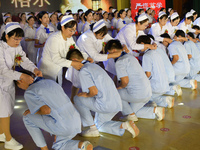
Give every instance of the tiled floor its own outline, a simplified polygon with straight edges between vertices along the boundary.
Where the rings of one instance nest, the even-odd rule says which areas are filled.
[[[101,133],[101,136],[97,138],[84,138],[78,135],[73,139],[84,140],[89,140],[94,146],[96,150],[110,150],[108,149],[117,150],[200,150],[200,84],[198,84],[199,88],[197,90],[183,89],[183,93],[182,97],[175,96],[175,107],[171,109],[166,109],[166,116],[164,120],[160,122],[156,120],[140,119],[136,123],[140,131],[140,135],[134,139],[130,137],[132,136],[127,132],[121,137],[111,135],[103,133]],[[23,97],[23,93],[21,90],[17,89],[15,112],[11,118],[11,132],[14,138],[24,145],[24,150],[39,150],[33,142],[24,125],[22,121],[22,115],[24,111],[27,107]],[[71,83],[65,80],[63,85],[66,93],[70,96],[71,87]],[[53,142],[53,138],[48,133],[44,133],[47,142],[50,150]],[[4,150],[4,144],[0,142],[0,150]],[[114,119],[116,120],[120,117],[120,112]]]

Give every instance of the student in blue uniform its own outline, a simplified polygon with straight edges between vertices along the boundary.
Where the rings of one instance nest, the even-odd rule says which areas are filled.
[[[122,110],[122,104],[120,96],[112,80],[108,75],[101,67],[96,64],[92,64],[86,61],[84,61],[83,56],[77,49],[71,49],[67,55],[67,59],[75,61],[81,62],[85,65],[80,69],[79,75],[81,84],[82,92],[78,94],[78,95],[74,97],[74,103],[81,116],[82,123],[84,127],[90,126],[88,130],[82,131],[82,136],[89,137],[96,137],[100,136],[98,131],[116,135],[121,136],[123,135],[126,129],[132,134],[133,138],[139,134],[139,130],[133,121],[128,121],[124,122],[114,121],[111,120],[118,112]],[[90,110],[96,112],[94,121],[90,111]]]
[[[175,83],[180,85],[182,87],[196,89],[197,87],[197,81],[193,79],[192,80],[188,79],[185,79],[185,77],[189,74],[190,70],[190,64],[188,59],[187,52],[183,44],[184,40],[179,40],[181,41],[173,41],[168,47],[170,57],[172,65],[173,65],[175,72]],[[176,31],[174,39],[185,37],[185,34],[183,30],[177,30],[177,33]]]
[[[163,61],[165,68],[166,73],[168,77],[168,79],[170,90],[165,94],[170,95],[174,95],[176,92],[178,96],[181,96],[182,95],[182,91],[180,85],[174,84],[173,84],[175,81],[175,72],[173,67],[169,59],[168,55],[166,51],[167,48],[170,43],[169,43],[166,41],[160,42],[156,42],[155,40],[155,42],[158,46],[158,48],[156,50],[160,55]],[[169,34],[165,33],[161,35],[162,38],[166,38],[170,39],[170,38]],[[149,35],[148,35],[151,39],[152,40],[154,41],[154,37]]]
[[[78,150],[79,147],[82,150],[92,150],[93,148],[92,144],[87,141],[83,142],[71,140],[75,135],[81,131],[81,122],[80,115],[74,107],[70,100],[63,90],[61,86],[58,85],[55,81],[47,79],[40,77],[36,77],[32,85],[22,80],[15,81],[18,87],[25,90],[24,97],[29,109],[24,112],[23,120],[26,127],[33,140],[37,146],[41,148],[41,150],[48,150],[48,148],[42,133],[41,129],[46,131],[51,134],[56,135],[56,138],[52,148],[58,150],[64,150],[68,149],[73,150]],[[23,72],[27,74],[32,74]]]
[[[163,96],[168,90],[169,92],[169,84],[167,75],[165,69],[163,61],[160,55],[156,50],[152,50],[146,49],[144,54],[143,56],[142,65],[143,69],[145,72],[150,81],[152,90],[152,95],[151,100],[155,102],[158,106],[171,108],[174,104],[174,98],[170,96]],[[144,35],[139,37],[138,38],[136,42],[139,44],[149,44],[151,43],[151,39],[148,36]]]
[[[119,40],[110,40],[107,44],[105,49],[110,53],[115,53],[116,51],[120,51],[122,52],[121,56],[115,59],[115,66],[117,74],[118,80],[120,80],[120,84],[118,88],[118,91],[121,97],[122,101],[122,114],[128,116],[124,117],[125,120],[129,120],[138,121],[137,117],[142,118],[154,119],[156,118],[156,116],[159,121],[163,119],[165,115],[165,109],[162,107],[144,107],[144,106],[150,99],[152,95],[151,85],[143,70],[138,61],[135,57],[128,54],[122,51],[124,49],[123,48]]]
[[[197,73],[200,71],[200,52],[195,43],[197,42],[194,38],[194,34],[190,32],[187,35],[187,36],[189,40],[186,42],[184,44],[186,50],[188,55],[190,66],[190,71],[189,75],[188,75],[190,79],[194,79],[198,81],[199,83],[200,81],[200,74]]]

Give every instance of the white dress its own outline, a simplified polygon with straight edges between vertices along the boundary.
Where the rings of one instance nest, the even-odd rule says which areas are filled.
[[[57,32],[58,31],[57,27],[57,23],[56,25],[52,24],[52,22],[50,22],[49,25],[54,28],[54,31]]]
[[[121,18],[119,18],[116,25],[116,28],[119,29],[119,32],[126,24],[123,23],[124,19],[123,21]]]
[[[111,28],[111,24],[110,20],[106,19],[108,20],[104,20],[105,23],[107,28]],[[112,31],[110,30],[108,30],[108,33],[111,37],[112,35]]]
[[[113,28],[116,28],[116,26],[118,19],[117,18],[113,18],[111,22],[111,26],[113,26]],[[113,38],[115,38],[117,34],[117,30],[113,30],[112,35]]]
[[[179,29],[178,26],[171,26],[173,25],[169,22],[168,21],[166,25],[167,27],[168,33],[170,36],[172,40],[177,30]]]
[[[33,63],[36,63],[37,51],[38,50],[34,47],[35,41],[26,41],[26,46],[28,57]],[[33,27],[32,29],[29,25],[24,31],[25,33],[25,39],[33,39],[35,38],[36,28]]]
[[[191,28],[191,24],[187,25],[186,26],[184,19],[183,22],[182,20],[180,24],[179,22],[178,28],[181,30],[182,30],[187,34],[189,32],[194,32],[192,33],[196,32],[196,30]]]
[[[160,37],[161,34],[168,33],[168,30],[166,25],[161,28],[159,22],[152,24],[151,28],[148,34],[150,34],[154,36],[155,40],[155,41],[162,42],[163,42],[163,39],[165,38]]]
[[[58,76],[58,81],[61,86],[62,82],[62,68],[65,67],[69,68],[70,67],[72,69],[71,65],[72,61],[66,59],[66,56],[68,52],[71,45],[75,44],[75,43],[72,37],[71,38],[67,38],[67,40],[64,40],[62,35],[61,31],[58,31],[51,35],[46,42],[46,43],[43,50],[42,57],[38,65],[38,68],[43,72],[43,76],[46,78],[56,81],[56,80]],[[68,74],[68,78],[71,82],[71,76],[69,76],[73,73],[70,73]],[[83,58],[87,58],[86,54],[85,55],[86,57]],[[78,48],[76,45],[75,48]],[[72,70],[70,71],[72,72]]]
[[[81,20],[78,24],[77,31],[78,29],[78,33],[82,33],[82,29],[83,25],[84,25],[82,21]]]
[[[6,42],[2,41],[0,41],[0,118],[3,118],[11,116],[13,112],[15,103],[15,86],[13,80],[20,80],[20,77],[22,73],[15,71],[12,70],[14,63],[15,56],[18,54],[22,56],[23,63],[22,61],[21,66],[21,67],[32,72],[33,72],[36,67],[26,56],[21,46],[15,47],[10,47]]]
[[[133,23],[134,22],[132,18],[130,17],[131,18],[125,17],[124,20],[126,23],[127,24]]]
[[[1,26],[0,35],[0,39],[1,39],[3,34],[5,31],[5,24],[2,24]]]
[[[83,33],[90,29],[90,23],[86,21],[84,25],[82,27],[82,33]]]
[[[39,40],[39,43],[42,44],[45,42],[46,42],[47,38],[53,33],[54,33],[54,28],[49,25],[46,27],[49,28],[50,32],[49,34],[45,32],[47,31],[46,30],[44,26],[44,25],[41,24],[40,26],[36,31],[35,39]],[[39,48],[38,47],[37,58],[36,63],[38,63],[41,57],[42,51],[43,51],[43,47]]]

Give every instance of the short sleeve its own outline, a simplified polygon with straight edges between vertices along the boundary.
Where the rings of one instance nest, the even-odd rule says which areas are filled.
[[[43,102],[45,101],[40,100],[42,99],[32,91],[31,90],[27,90],[29,91],[26,91],[24,95],[25,99],[26,102],[31,113],[31,114],[35,114],[42,106],[47,105]]]
[[[89,88],[93,86],[95,86],[94,82],[91,75],[86,68],[85,68],[81,69],[81,70],[79,74],[80,81],[83,93],[84,92],[89,92]]]
[[[118,60],[115,65],[117,76],[118,80],[120,80],[120,78],[128,76],[127,70],[126,67],[126,62],[125,64],[124,60]]]
[[[142,67],[145,72],[152,72],[152,69],[153,65],[152,60],[149,55],[148,56],[147,54],[143,56]]]

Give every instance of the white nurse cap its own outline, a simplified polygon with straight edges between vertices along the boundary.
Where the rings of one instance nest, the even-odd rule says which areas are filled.
[[[118,9],[112,9],[112,13],[113,13]]]
[[[170,12],[172,9],[173,8],[168,8],[168,12]]]
[[[61,26],[63,26],[69,22],[74,20],[73,16],[71,15],[66,15],[65,17],[64,15],[61,21]]]
[[[106,25],[103,19],[100,20],[94,24],[93,28],[93,32],[97,32],[99,30],[103,27],[106,26]]]
[[[31,15],[26,15],[26,19],[27,21],[30,17],[34,17]]]
[[[196,12],[195,10],[191,9],[190,11],[192,14]]]
[[[171,18],[171,20],[175,19],[175,18],[179,17],[179,14],[176,12],[172,14],[170,18]]]
[[[56,14],[58,15],[58,19],[61,15],[64,15],[61,13]]]
[[[51,18],[51,16],[55,13],[48,13],[49,18]]]
[[[193,13],[189,12],[187,14],[186,12],[185,18],[187,18],[193,16]]]
[[[139,15],[138,20],[138,22],[144,21],[144,20],[148,19],[147,15],[145,13],[141,13],[143,14]]]
[[[7,34],[13,30],[17,28],[21,28],[18,22],[8,22],[7,24],[6,22],[5,31],[6,35]]]
[[[106,12],[107,11],[102,10],[102,14],[103,16]]]
[[[128,11],[129,8],[126,8],[123,10]]]
[[[162,11],[160,11],[158,17],[159,18],[160,18],[164,15],[166,15],[166,13]]]
[[[11,17],[7,16],[4,16],[3,19],[4,24],[6,20],[6,19]]]

